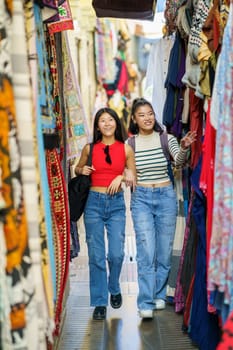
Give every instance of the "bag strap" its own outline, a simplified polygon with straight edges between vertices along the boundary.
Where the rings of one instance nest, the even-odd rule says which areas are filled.
[[[133,149],[135,153],[135,135],[131,136],[133,137],[128,138],[128,143]]]
[[[171,161],[171,158],[168,145],[168,136],[166,132],[161,132],[160,135],[160,140],[163,151],[163,152],[165,156],[168,161]]]
[[[90,144],[90,148],[88,156],[87,164],[85,165],[91,166],[92,164],[92,156],[94,143],[90,143],[89,146]]]

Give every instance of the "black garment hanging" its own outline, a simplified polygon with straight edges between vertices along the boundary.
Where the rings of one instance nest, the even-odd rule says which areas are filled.
[[[92,5],[95,10],[97,17],[104,17],[125,18],[132,19],[149,20],[153,21],[154,18],[156,1],[154,0],[93,0]]]

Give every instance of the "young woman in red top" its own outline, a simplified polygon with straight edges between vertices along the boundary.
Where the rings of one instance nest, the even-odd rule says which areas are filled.
[[[120,121],[118,116],[115,111],[109,108],[102,108],[97,112],[94,120],[93,141],[92,166],[86,165],[90,148],[89,144],[84,146],[79,162],[75,169],[76,174],[90,175],[92,183],[84,212],[84,220],[88,250],[89,262],[90,286],[90,300],[91,306],[95,306],[93,314],[93,319],[98,320],[102,320],[106,318],[106,308],[108,304],[108,293],[110,293],[110,303],[113,308],[119,308],[122,303],[122,299],[119,281],[124,255],[125,229],[125,205],[124,196],[121,185],[124,180],[124,171],[126,167],[132,171],[127,177],[126,185],[134,187],[136,175],[134,157],[134,153],[131,147],[124,143]],[[105,243],[105,229],[107,238],[108,246],[106,250]],[[106,255],[107,256],[108,270],[106,264]]]

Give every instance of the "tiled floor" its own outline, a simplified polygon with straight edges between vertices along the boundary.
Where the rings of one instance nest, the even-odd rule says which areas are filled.
[[[129,213],[127,211],[127,223],[125,253],[125,260],[121,276],[121,283],[123,298],[123,306],[119,309],[113,309],[109,306],[107,310],[107,317],[106,321],[93,321],[92,316],[93,308],[89,306],[88,266],[87,261],[87,252],[82,223],[79,224],[81,250],[79,256],[72,261],[70,268],[70,291],[66,307],[66,315],[60,340],[58,350],[167,350],[187,350],[196,349],[191,343],[187,335],[183,334],[181,329],[182,323],[182,316],[175,314],[172,305],[167,305],[165,310],[155,312],[155,318],[151,321],[142,321],[139,317],[137,313],[136,299],[137,295],[137,286],[135,254],[135,240]]]

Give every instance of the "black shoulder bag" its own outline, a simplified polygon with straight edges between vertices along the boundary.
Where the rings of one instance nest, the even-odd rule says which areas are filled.
[[[78,221],[82,214],[83,214],[88,195],[91,183],[90,176],[80,174],[70,180],[68,184],[68,195],[70,214],[70,219],[73,221]],[[91,166],[92,164],[92,159],[93,143],[90,143],[90,151],[88,156],[87,165]]]

